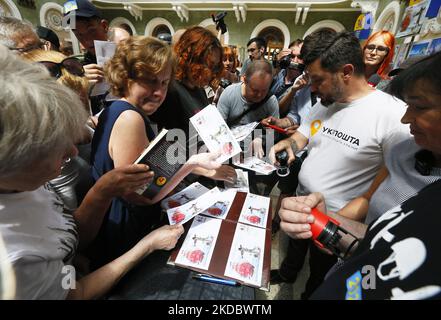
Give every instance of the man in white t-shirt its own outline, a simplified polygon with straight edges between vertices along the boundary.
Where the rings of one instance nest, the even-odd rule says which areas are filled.
[[[399,121],[405,111],[405,104],[389,95],[370,87],[365,79],[362,55],[358,39],[348,32],[335,33],[326,30],[314,33],[306,38],[302,50],[307,72],[311,80],[311,91],[317,93],[320,100],[293,135],[275,145],[271,151],[270,157],[275,161],[275,154],[284,150],[288,151],[289,163],[293,161],[295,152],[308,146],[308,156],[300,169],[297,196],[319,191],[324,194],[329,210],[336,212],[352,199],[367,191],[369,186],[383,162],[383,152],[392,146],[392,135],[401,132],[405,136],[410,131]],[[282,264],[280,271],[272,274],[273,282],[294,282],[298,271],[301,269],[310,241],[291,239],[287,257]],[[323,254],[314,246],[310,246],[310,256],[311,275],[302,298],[307,298],[323,280],[327,271],[335,263],[335,258]]]

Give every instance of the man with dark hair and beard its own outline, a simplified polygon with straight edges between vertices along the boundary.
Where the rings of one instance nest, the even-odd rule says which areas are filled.
[[[315,92],[320,100],[311,111],[294,134],[276,144],[270,152],[270,157],[274,163],[276,154],[284,150],[288,153],[288,164],[294,160],[296,152],[307,146],[308,156],[303,163],[298,177],[299,181],[296,193],[298,197],[321,190],[331,211],[337,212],[359,194],[366,192],[383,162],[383,155],[394,143],[396,137],[409,134],[406,125],[401,124],[399,120],[405,112],[404,103],[383,92],[370,87],[365,79],[363,57],[358,39],[349,32],[336,33],[325,29],[314,33],[305,38],[301,53],[311,84],[311,92]],[[279,270],[271,272],[273,283],[282,282],[293,283],[303,265],[308,248],[310,248],[310,268],[311,274],[302,297],[307,299],[323,280],[327,272],[336,261],[334,257],[323,254],[308,240],[290,240],[287,255]]]

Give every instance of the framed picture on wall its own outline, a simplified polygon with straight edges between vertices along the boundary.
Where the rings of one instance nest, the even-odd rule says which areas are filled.
[[[438,39],[433,39],[430,44],[430,45],[427,50],[426,54],[429,55],[436,53],[441,51],[441,38],[436,38]]]
[[[426,42],[419,42],[413,43],[413,44],[409,52],[408,57],[417,56],[421,56],[426,55],[426,53],[430,43],[429,41],[424,41]]]
[[[410,44],[411,43],[404,43],[400,45],[398,50],[396,51],[394,60],[393,69],[398,68],[402,62],[406,59],[407,54]]]
[[[404,37],[410,35],[414,35],[420,32],[423,22],[427,19],[425,15],[430,3],[430,0],[423,0],[418,3],[413,5],[406,8],[403,15],[400,28],[398,33],[397,33],[396,37]]]

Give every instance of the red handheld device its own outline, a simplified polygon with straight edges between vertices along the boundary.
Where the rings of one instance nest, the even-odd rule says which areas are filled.
[[[310,224],[311,226],[312,238],[316,245],[322,248],[328,249],[341,258],[344,259],[354,246],[354,245],[358,243],[358,239],[351,233],[341,227],[339,222],[325,214],[314,207],[311,212],[315,219],[314,223]],[[344,237],[348,237],[352,237],[352,241],[349,241],[349,245],[345,250],[340,244],[340,240]]]
[[[274,125],[263,123],[264,126],[272,129],[280,133],[286,134],[286,129],[284,129]]]

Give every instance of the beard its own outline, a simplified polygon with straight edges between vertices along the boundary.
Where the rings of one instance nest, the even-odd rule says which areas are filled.
[[[320,96],[320,93],[319,95],[321,104],[325,106],[328,106],[338,101],[344,96],[343,91],[343,87],[338,81],[337,77],[333,77],[332,81],[332,85],[331,92],[329,95],[325,96]]]

